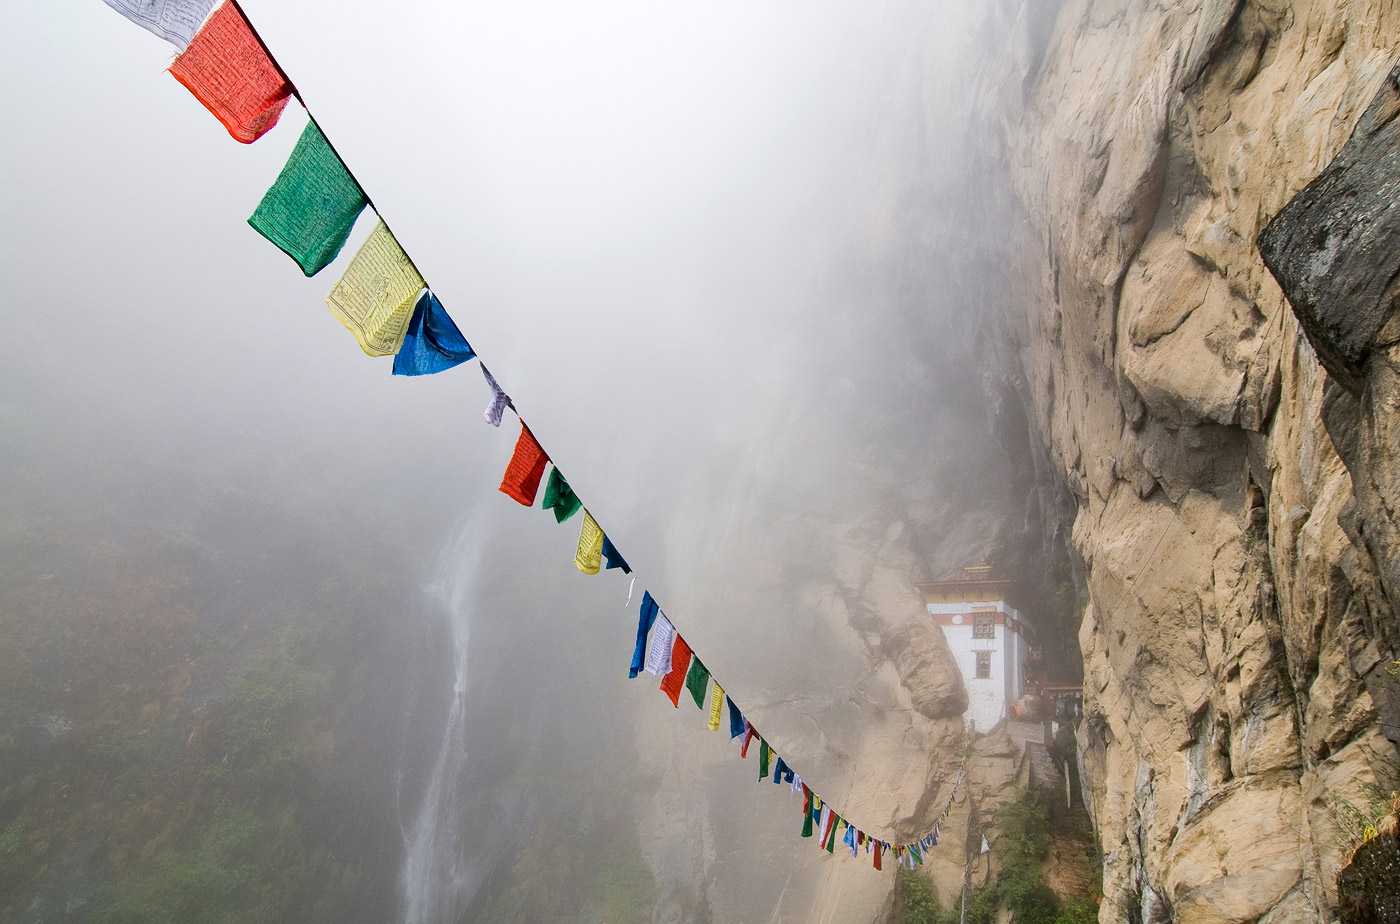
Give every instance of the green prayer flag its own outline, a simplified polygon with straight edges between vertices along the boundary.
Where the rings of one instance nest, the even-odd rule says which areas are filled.
[[[278,177],[248,221],[251,226],[295,260],[306,276],[312,276],[331,262],[340,251],[366,201],[358,185],[325,138],[314,121],[309,121]]]
[[[842,821],[839,816],[834,816],[826,842],[825,847],[828,853],[834,853],[834,848],[837,838],[836,832]]]
[[[562,523],[581,508],[581,501],[571,488],[556,466],[551,471],[544,494],[542,505],[542,509],[552,509],[558,523]]]
[[[770,750],[769,746],[766,740],[760,739],[760,752],[759,777],[760,781],[766,778],[769,774]]]
[[[687,688],[696,702],[697,707],[703,709],[707,708],[706,697],[710,675],[708,671],[700,661],[698,657],[693,657],[686,681]]]
[[[807,804],[804,808],[804,819],[801,836],[805,838],[813,837],[813,815],[811,807],[811,800],[809,799]]]

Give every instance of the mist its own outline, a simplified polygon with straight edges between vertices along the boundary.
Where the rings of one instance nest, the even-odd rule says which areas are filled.
[[[297,106],[259,143],[241,147],[168,75],[168,47],[93,0],[19,9],[0,64],[5,79],[0,297],[12,346],[0,370],[0,445],[10,549],[74,548],[71,572],[31,554],[7,572],[13,601],[47,573],[78,584],[103,542],[149,549],[119,567],[171,573],[192,614],[176,653],[200,668],[81,740],[105,741],[114,723],[165,735],[160,761],[229,760],[179,745],[237,686],[255,653],[336,613],[335,660],[302,637],[285,656],[325,667],[326,762],[315,786],[299,777],[258,810],[308,811],[305,838],[343,843],[341,860],[309,871],[307,919],[441,921],[560,919],[579,883],[622,883],[687,920],[740,920],[740,905],[779,912],[827,874],[796,837],[796,807],[689,709],[673,710],[648,677],[625,679],[640,595],[648,589],[727,691],[802,777],[868,831],[891,839],[923,833],[955,768],[962,726],[943,693],[924,692],[893,652],[928,643],[912,581],[936,579],[1026,540],[996,530],[1024,461],[1006,458],[998,440],[1019,428],[971,356],[980,316],[1000,296],[975,284],[976,193],[957,146],[958,74],[985,10],[969,3],[604,5],[242,3],[246,13],[438,296],[636,574],[584,577],[571,566],[577,524],[520,508],[496,490],[519,424],[492,430],[479,415],[489,396],[474,363],[425,379],[390,378],[388,360],[367,359],[323,306],[323,296],[373,222],[368,211],[338,262],[311,280],[243,223],[286,158],[305,118]],[[90,610],[18,633],[11,652],[25,671],[78,672],[79,639],[123,625],[98,589]],[[32,920],[119,920],[98,884],[64,885],[31,869],[11,882]],[[58,845],[95,882],[142,871],[140,835],[107,819],[91,828],[106,846],[84,855],[80,836]],[[17,783],[0,792],[0,829],[38,830],[26,807],[61,737],[8,755]],[[61,685],[14,681],[5,719],[15,729],[79,707],[42,701]],[[87,910],[44,918],[67,887]],[[15,621],[53,619],[53,610],[14,605]],[[211,792],[208,774],[162,799]],[[178,563],[198,547],[197,580]],[[98,805],[119,798],[91,781]]]

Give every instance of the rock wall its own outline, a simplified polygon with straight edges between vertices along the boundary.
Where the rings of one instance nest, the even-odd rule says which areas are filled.
[[[966,80],[965,152],[984,165],[978,213],[995,217],[981,240],[1010,270],[985,265],[999,308],[1000,374],[1024,395],[1036,442],[1072,503],[1072,538],[1088,599],[1082,621],[1086,719],[1081,735],[1104,856],[1103,922],[1284,922],[1334,919],[1336,874],[1348,846],[1340,821],[1347,803],[1364,805],[1367,784],[1387,783],[1395,767],[1394,680],[1384,669],[1396,658],[1390,549],[1397,492],[1393,426],[1395,363],[1389,266],[1347,382],[1339,390],[1255,245],[1265,224],[1336,157],[1390,72],[1400,41],[1400,5],[1395,2],[1278,0],[1070,0],[1058,6],[1033,0],[994,5],[983,33],[986,54]],[[1395,105],[1383,101],[1373,123],[1393,118]]]

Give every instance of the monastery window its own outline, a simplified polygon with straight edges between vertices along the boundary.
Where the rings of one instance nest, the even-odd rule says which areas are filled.
[[[991,679],[991,665],[992,651],[978,651],[976,654],[976,666],[975,677],[978,679]]]
[[[974,613],[974,625],[973,638],[980,639],[991,639],[995,637],[994,626],[994,613]]]

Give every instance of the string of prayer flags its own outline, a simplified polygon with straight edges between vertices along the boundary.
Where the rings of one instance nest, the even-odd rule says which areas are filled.
[[[740,711],[731,699],[726,696],[729,718],[730,736],[730,740],[743,734],[745,729],[745,721]]]
[[[107,5],[135,24],[170,42],[183,52],[213,7],[215,0],[103,0]]]
[[[659,608],[647,590],[644,594],[640,608],[636,641],[629,669],[629,678],[634,679],[643,668],[645,661],[645,652],[648,636],[659,612]]]
[[[293,91],[252,31],[236,3],[231,0],[218,7],[168,69],[171,75],[189,90],[225,127],[234,139],[243,143],[253,143],[276,124]]]
[[[392,371],[394,375],[412,376],[434,374],[452,368],[473,358],[476,354],[433,293],[425,289],[416,303],[401,345],[395,356]]]
[[[605,570],[610,570],[616,568],[620,568],[624,574],[631,574],[631,569],[612,543],[610,539],[605,536],[603,541],[602,554],[605,560]]]
[[[674,627],[666,616],[658,610],[655,620],[655,629],[650,642],[645,670],[654,676],[663,677],[669,673],[676,633]]]
[[[227,0],[205,19],[216,0],[104,0],[113,9],[184,49],[169,70],[240,142],[251,143],[271,128],[295,91],[265,49],[234,0]],[[352,332],[367,355],[395,355],[394,375],[423,375],[445,370],[475,358],[475,353],[383,221],[379,220],[325,300],[333,314]],[[960,769],[952,794],[930,833],[910,844],[894,845],[874,840],[842,818],[813,792],[745,717],[663,613],[649,592],[644,593],[628,677],[643,669],[661,678],[660,688],[678,709],[681,687],[687,688],[699,709],[708,708],[708,729],[718,731],[725,702],[729,706],[730,738],[741,737],[740,754],[745,757],[755,737],[759,742],[759,777],[803,794],[803,838],[820,831],[819,845],[832,854],[840,830],[854,857],[863,844],[879,871],[883,854],[893,849],[900,862],[914,868],[939,841],[941,822],[950,812],[965,770]],[[308,122],[288,160],[250,218],[249,224],[292,257],[309,277],[334,260],[369,200],[313,119]],[[521,432],[499,489],[523,505],[532,507],[549,458],[522,419]],[[584,573],[597,574],[602,568],[632,570],[585,507],[574,564]],[[558,468],[553,469],[542,505],[563,522],[584,506]],[[497,428],[513,403],[485,366],[481,367],[492,397],[482,416]]]
[[[532,507],[546,464],[549,459],[522,419],[520,434],[499,489],[524,506]]]
[[[601,569],[601,556],[604,537],[603,532],[589,512],[585,508],[574,562],[580,572],[591,575],[598,574]]]
[[[247,223],[298,263],[305,276],[313,276],[332,261],[343,247],[357,218],[367,203],[359,186],[331,147],[315,121],[309,120],[286,163]]]
[[[502,421],[505,409],[513,406],[510,398],[500,387],[485,365],[481,363],[481,370],[486,381],[492,392],[492,399],[483,412],[484,419],[493,426],[499,428]]]
[[[542,509],[553,510],[557,523],[562,523],[579,510],[582,505],[581,501],[571,488],[556,465],[551,471],[545,490],[542,503]]]
[[[679,708],[679,696],[685,681],[692,655],[691,649],[682,637],[677,634],[671,650],[671,667],[669,672],[663,677],[660,688],[668,697],[676,708]]]
[[[384,222],[380,219],[326,299],[330,311],[355,337],[363,351],[370,356],[392,355],[399,350],[413,313],[414,304],[425,283],[410,259],[400,246]]]
[[[717,681],[713,684],[708,721],[708,730],[712,732],[718,731],[721,723],[721,716],[723,703],[726,697],[723,689]]]
[[[704,709],[710,677],[709,671],[705,667],[698,657],[692,657],[691,664],[686,681],[686,686],[696,704],[697,708]]]

